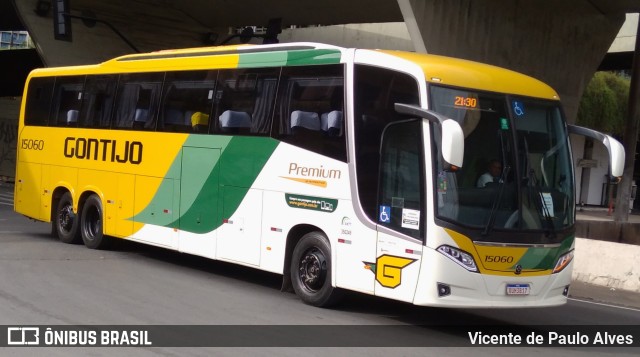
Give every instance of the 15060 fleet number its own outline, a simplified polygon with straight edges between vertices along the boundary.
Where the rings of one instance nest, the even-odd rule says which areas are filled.
[[[513,263],[515,257],[511,256],[494,256],[488,255],[486,256],[485,257],[485,262],[492,263]]]
[[[44,149],[44,140],[34,139],[22,139],[21,143],[21,147],[22,149],[31,150],[36,150],[40,151]]]

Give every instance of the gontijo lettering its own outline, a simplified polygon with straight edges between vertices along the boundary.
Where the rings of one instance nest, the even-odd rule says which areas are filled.
[[[123,163],[129,163],[138,165],[142,162],[143,144],[138,141],[126,141],[118,143],[116,140],[104,139],[66,137],[64,145],[64,156],[70,158],[85,159],[89,160],[104,161]]]

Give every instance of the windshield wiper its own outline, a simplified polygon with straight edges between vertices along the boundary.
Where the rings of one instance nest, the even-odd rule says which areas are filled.
[[[495,220],[498,208],[500,204],[502,197],[507,176],[510,170],[510,166],[505,164],[501,173],[500,178],[498,183],[499,187],[497,192],[493,199],[492,206],[490,213],[489,218],[485,227],[481,234],[483,236],[488,235],[493,227]],[[503,133],[500,129],[499,134],[502,155],[503,161],[506,157],[506,153],[504,140]]]
[[[545,236],[555,238],[555,226],[548,207],[544,201],[544,197],[536,179],[535,172],[531,164],[529,157],[528,143],[526,138],[524,138],[525,157],[527,166],[527,184],[529,196],[529,202],[533,202],[535,206],[535,211],[536,211],[541,223],[546,223],[547,228],[545,231]]]
[[[534,202],[536,211],[541,221],[542,222],[546,222],[547,228],[545,231],[545,236],[555,238],[555,226],[546,202],[544,202],[544,198],[541,190],[537,183],[533,169],[530,169],[528,176],[528,181],[530,182],[529,187],[533,188],[533,190],[529,190],[529,199]]]
[[[488,235],[493,227],[495,220],[498,207],[501,201],[504,190],[507,175],[509,174],[511,167],[507,165],[505,165],[502,171],[499,182],[499,188],[497,193],[493,201],[489,219],[484,229],[480,235],[484,236]]]

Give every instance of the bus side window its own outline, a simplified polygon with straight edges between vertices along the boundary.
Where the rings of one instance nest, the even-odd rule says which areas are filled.
[[[31,78],[28,85],[27,98],[24,117],[25,125],[42,126],[47,125],[51,106],[55,77]]]
[[[77,126],[78,119],[82,101],[82,94],[85,76],[68,76],[66,77],[57,77],[54,89],[53,102],[53,108],[51,120],[49,122],[49,126],[68,126],[73,127]]]
[[[162,97],[162,103],[160,111],[158,130],[170,132],[184,132],[207,133],[210,121],[210,117],[214,99],[217,71],[186,71],[184,72],[168,72],[165,79],[165,84]]]
[[[356,164],[358,191],[361,205],[370,219],[377,221],[377,199],[375,193],[378,188],[380,153],[380,147],[383,130],[388,123],[407,118],[395,112],[394,103],[398,102],[410,104],[419,104],[418,85],[416,79],[407,74],[382,68],[365,65],[356,65],[354,75],[355,79],[354,90],[354,121],[356,156],[355,158]]]
[[[276,123],[274,136],[278,139],[299,147],[346,162],[346,141],[344,133],[344,65],[324,65],[322,66],[292,67],[283,67],[276,116]]]
[[[269,135],[271,128],[273,113],[273,108],[280,71],[280,68],[266,68],[262,69],[237,69],[220,71],[215,97],[216,103],[213,117],[216,125],[214,132],[223,134],[242,135]]]
[[[120,75],[116,99],[116,109],[112,127],[115,128],[145,130],[155,130],[156,122],[156,114],[159,106],[161,90],[164,77],[164,72],[126,74]]]
[[[117,80],[117,75],[96,75],[94,76],[88,76],[86,80],[83,94],[82,105],[78,126],[84,128],[109,128],[115,95]]]

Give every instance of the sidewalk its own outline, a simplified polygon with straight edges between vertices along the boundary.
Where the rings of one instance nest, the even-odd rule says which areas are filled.
[[[614,221],[614,212],[609,213],[608,208],[604,207],[584,207],[582,208],[578,206],[576,209],[576,221]],[[633,211],[629,215],[629,223],[640,223],[640,212]]]
[[[586,283],[578,280],[574,280],[570,287],[569,297],[576,299],[625,307],[640,309],[640,295],[636,292],[629,291]]]

